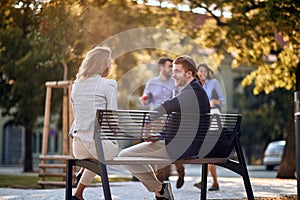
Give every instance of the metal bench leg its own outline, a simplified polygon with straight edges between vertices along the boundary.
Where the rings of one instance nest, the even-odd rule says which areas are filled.
[[[74,163],[73,160],[68,160],[67,163],[67,170],[66,185],[66,191],[65,196],[66,200],[71,200],[72,198],[72,175],[73,167]]]
[[[248,174],[244,176],[243,175],[243,179],[245,187],[245,188],[247,195],[248,199],[250,200],[254,200],[254,196],[253,193],[252,188]]]
[[[105,164],[101,163],[100,165],[102,172],[101,177],[102,181],[102,185],[104,194],[105,200],[112,200],[110,188],[107,172],[107,169]]]
[[[238,138],[236,138],[235,141],[235,147],[239,162],[240,168],[241,166],[242,175],[244,183],[245,191],[246,189],[247,196],[249,200],[254,200],[254,197],[251,184],[250,181],[248,171],[246,165],[246,164],[240,142]]]
[[[72,180],[73,166],[78,166],[85,167],[85,168],[94,172],[100,176],[101,176],[103,191],[105,199],[106,200],[112,200],[111,194],[108,177],[106,166],[106,165],[102,163],[98,164],[90,160],[72,160],[72,159],[67,161],[67,172],[66,170],[67,175],[66,184],[66,190],[65,199],[67,200],[71,200],[72,198]]]
[[[207,180],[208,168],[208,164],[202,164],[202,170],[201,185],[201,191],[200,196],[201,194],[200,199],[202,200],[206,200],[207,190]]]

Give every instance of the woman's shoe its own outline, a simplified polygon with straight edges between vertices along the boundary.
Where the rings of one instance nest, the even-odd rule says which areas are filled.
[[[210,191],[218,191],[219,190],[219,186],[217,182],[215,185],[215,183],[207,190]]]
[[[72,200],[81,200],[75,196],[72,196]]]

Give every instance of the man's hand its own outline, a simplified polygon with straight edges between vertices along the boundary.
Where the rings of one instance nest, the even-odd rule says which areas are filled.
[[[153,134],[155,133],[151,134],[148,138],[147,136],[144,140],[146,142],[154,142],[160,140],[164,139],[163,138],[161,134],[159,133],[157,133]]]
[[[139,98],[142,105],[145,105],[148,99],[148,96],[147,95],[143,95],[143,96]]]

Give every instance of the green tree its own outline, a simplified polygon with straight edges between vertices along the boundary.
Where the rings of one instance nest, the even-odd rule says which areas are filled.
[[[51,1],[52,5],[34,1],[24,0],[17,3],[10,1],[1,2],[1,7],[0,46],[0,58],[1,86],[0,84],[1,94],[0,105],[3,110],[2,114],[12,116],[16,124],[25,126],[25,144],[24,171],[32,171],[32,133],[38,116],[44,115],[45,87],[45,82],[49,81],[67,79],[68,71],[68,65],[73,64],[78,66],[78,62],[77,57],[81,58],[84,48],[80,45],[78,33],[78,27],[81,21],[74,23],[69,19],[75,19],[72,15],[76,11],[71,11],[65,7],[72,8],[70,2],[64,1],[63,3]],[[61,102],[61,94],[56,97],[53,97],[53,101],[60,102],[52,105],[58,105],[54,112],[62,112],[58,109]],[[60,100],[55,100],[60,97]],[[67,2],[69,5],[65,6]]]
[[[239,1],[235,0],[227,1],[226,0],[214,1],[207,0],[205,1],[191,1],[191,8],[199,7],[205,10],[211,15],[211,19],[207,20],[199,32],[199,41],[203,46],[216,48],[216,53],[222,55],[226,53],[234,55],[232,66],[237,67],[245,64],[251,67],[255,66],[257,68],[246,76],[242,82],[244,86],[254,83],[253,93],[257,95],[261,92],[268,94],[279,88],[290,90],[300,90],[300,81],[296,79],[299,65],[300,53],[300,27],[296,24],[300,24],[300,2],[296,0],[290,0],[278,1],[274,0],[262,1]],[[289,127],[287,138],[287,142],[282,161],[276,177],[283,178],[293,178],[295,170],[295,144],[293,122]],[[217,11],[222,14],[230,12],[231,16],[229,18],[216,16]],[[276,56],[274,60],[269,59],[271,54]]]
[[[12,116],[15,124],[23,125],[25,128],[25,146],[24,171],[32,171],[32,163],[31,136],[37,117],[43,112],[43,105],[44,85],[45,81],[51,79],[51,74],[62,73],[54,68],[48,69],[44,68],[38,63],[42,63],[46,60],[44,56],[41,52],[41,46],[36,39],[39,35],[37,31],[38,25],[37,13],[40,12],[40,5],[38,2],[24,1],[18,1],[18,5],[13,1],[2,1],[1,6],[1,15],[0,38],[1,44],[0,58],[1,86],[0,84],[1,95],[0,104],[3,109],[3,114]]]
[[[249,162],[253,164],[254,161],[261,161],[263,154],[267,144],[272,141],[281,140],[287,137],[288,133],[289,121],[287,116],[290,116],[292,109],[292,104],[289,102],[293,101],[292,91],[288,91],[284,89],[278,89],[267,95],[261,92],[259,95],[255,95],[252,93],[254,85],[250,86],[245,88],[245,92],[242,94],[236,94],[238,99],[241,99],[237,102],[239,103],[238,108],[239,112],[243,114],[243,118],[248,120],[243,120],[241,129],[243,138],[242,136],[241,140],[245,147],[245,152]],[[258,120],[264,123],[257,123]]]

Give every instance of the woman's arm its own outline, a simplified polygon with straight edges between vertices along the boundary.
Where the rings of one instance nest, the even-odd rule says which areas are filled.
[[[214,90],[215,90],[218,97],[218,99],[211,99],[211,102],[210,103],[215,105],[222,106],[225,104],[225,98],[221,87],[218,81],[218,80],[215,79]]]

